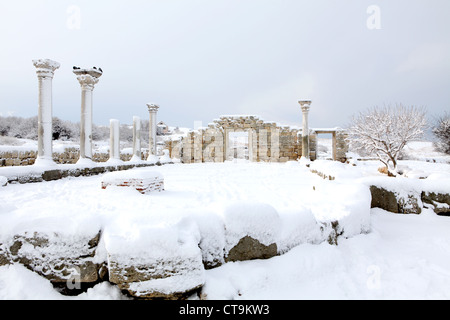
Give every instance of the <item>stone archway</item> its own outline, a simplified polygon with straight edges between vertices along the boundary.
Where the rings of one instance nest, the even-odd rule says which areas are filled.
[[[238,159],[245,160],[250,160],[250,152],[251,150],[249,138],[252,136],[252,133],[247,130],[227,130],[225,134],[227,135],[226,140],[225,152],[226,156],[226,160]]]

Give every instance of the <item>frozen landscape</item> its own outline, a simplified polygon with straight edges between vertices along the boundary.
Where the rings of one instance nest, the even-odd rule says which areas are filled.
[[[319,159],[308,166],[302,161],[290,161],[286,163],[252,163],[241,159],[222,163],[177,164],[131,169],[132,176],[151,176],[153,171],[164,178],[164,191],[141,194],[136,189],[111,186],[103,190],[100,185],[110,174],[75,178],[71,177],[55,181],[24,184],[9,184],[0,188],[0,255],[14,246],[17,236],[30,237],[36,233],[52,244],[44,247],[25,241],[16,254],[37,257],[33,265],[35,272],[17,262],[0,266],[0,299],[129,299],[116,284],[123,280],[119,265],[130,263],[137,267],[160,260],[183,261],[183,268],[173,271],[175,275],[161,279],[147,279],[127,283],[126,290],[144,294],[150,290],[161,292],[182,291],[188,288],[200,288],[186,298],[195,299],[449,299],[450,275],[450,254],[449,217],[437,215],[430,206],[423,206],[420,214],[396,214],[371,206],[370,184],[394,185],[406,192],[416,188],[432,186],[436,192],[450,193],[450,170],[449,157],[433,152],[430,142],[412,142],[406,149],[406,159],[399,162],[405,176],[392,179],[378,172],[381,162],[353,160],[348,164]],[[93,263],[109,265],[109,281],[103,281],[75,296],[63,295],[38,273],[50,274],[59,270],[45,270],[45,261],[56,260],[61,253],[69,255],[71,250],[86,250],[73,245],[94,237],[100,233],[95,252],[86,259]],[[233,261],[229,259],[233,248],[245,235],[257,240],[264,246],[276,245],[276,255],[267,259]],[[324,179],[312,171],[332,176],[334,180]],[[9,169],[1,168],[0,176]],[[338,228],[331,224],[339,221]]]
[[[449,111],[450,59],[450,1],[399,0],[376,3],[361,1],[176,0],[170,1],[77,1],[3,1],[0,12],[0,29],[6,50],[2,50],[0,89],[0,300],[146,300],[156,307],[160,300],[178,300],[176,315],[212,315],[213,307],[188,309],[188,305],[234,305],[233,300],[247,311],[283,319],[268,301],[255,306],[252,301],[284,300],[450,300],[450,115]],[[333,316],[354,311],[332,308]],[[175,319],[171,312],[164,302],[165,317]],[[302,316],[296,301],[293,311]]]

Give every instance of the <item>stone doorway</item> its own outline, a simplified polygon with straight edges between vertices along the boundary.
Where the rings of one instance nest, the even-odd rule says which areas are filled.
[[[249,131],[229,131],[227,138],[227,148],[226,152],[227,156],[227,160],[241,159],[242,160],[249,160]]]
[[[331,160],[333,159],[333,153],[334,149],[333,144],[333,137],[332,133],[319,133],[321,134],[316,134],[316,159],[320,159]]]

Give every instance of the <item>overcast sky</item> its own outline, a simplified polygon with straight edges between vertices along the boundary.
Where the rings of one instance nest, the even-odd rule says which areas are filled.
[[[146,104],[152,102],[161,105],[157,118],[172,126],[194,127],[194,121],[202,121],[205,126],[220,115],[237,114],[256,114],[266,120],[301,126],[301,112],[297,100],[311,98],[310,127],[345,127],[354,113],[376,105],[401,103],[426,107],[431,118],[450,109],[450,0],[440,0],[173,0],[87,1],[83,0],[0,0],[0,115],[37,116],[37,79],[31,59],[48,58],[62,63],[53,80],[53,115],[66,120],[79,122],[81,98],[80,88],[71,66],[101,67],[104,73],[94,91],[94,123],[107,125],[111,118],[119,119],[121,123],[132,123],[132,116],[149,117]]]

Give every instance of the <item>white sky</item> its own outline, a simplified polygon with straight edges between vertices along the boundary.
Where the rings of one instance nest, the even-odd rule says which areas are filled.
[[[94,91],[94,123],[108,125],[110,117],[131,124],[133,116],[148,117],[146,103],[154,102],[160,105],[158,119],[175,126],[194,127],[194,121],[203,121],[204,125],[223,114],[257,114],[266,120],[301,126],[301,112],[297,100],[311,98],[310,127],[346,127],[352,114],[376,105],[401,103],[427,107],[430,118],[450,109],[450,1],[444,0],[160,0],[96,1],[74,0],[0,0],[0,114],[27,117],[37,115],[37,79],[31,59],[48,58],[62,63],[53,80],[53,115],[70,121],[80,121],[80,88],[71,66],[100,67],[105,71]],[[367,25],[369,5],[379,6],[381,29],[370,30]],[[79,21],[74,14],[73,5],[80,10]]]

